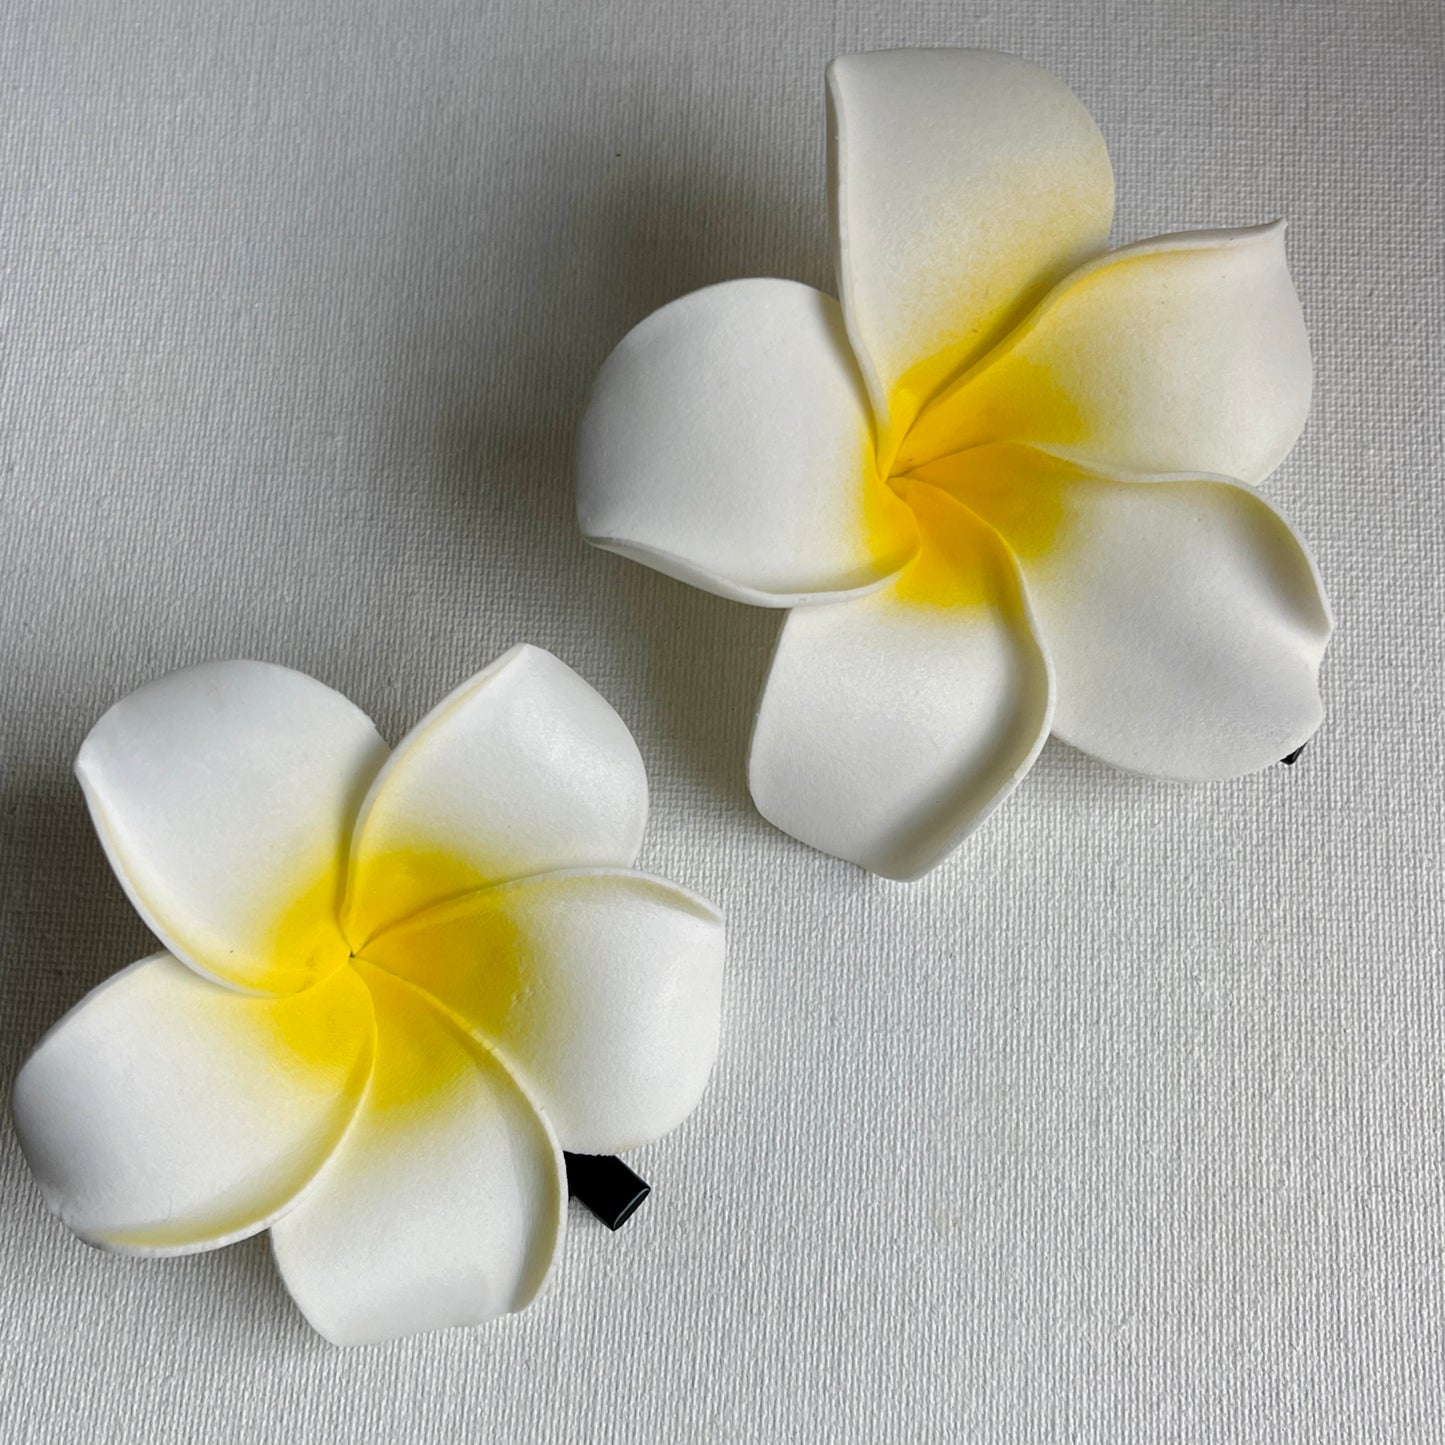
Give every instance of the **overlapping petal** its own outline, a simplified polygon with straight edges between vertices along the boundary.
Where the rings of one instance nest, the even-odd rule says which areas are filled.
[[[539,648],[515,647],[444,700],[402,741],[376,779],[357,818],[343,923],[353,948],[360,948],[377,930],[445,899],[508,879],[561,868],[629,866],[640,846],[648,805],[642,760],[624,722],[593,689],[561,661]]]
[[[364,963],[356,965],[376,999],[377,1052],[371,1087],[351,1130],[301,1202],[272,1228],[273,1251],[289,1291],[313,1326],[335,1344],[362,1344],[427,1330],[480,1322],[526,1306],[544,1282],[565,1223],[565,1184],[560,1151],[545,1121],[500,1062],[409,985]]]
[[[868,404],[837,301],[797,282],[761,279],[723,283],[685,296],[651,315],[624,338],[604,364],[579,431],[577,458],[578,513],[583,533],[593,542],[719,595],[760,605],[789,606],[826,594],[870,590],[900,568],[916,549],[912,517],[876,475]]]
[[[829,67],[830,159],[836,265],[848,330],[869,383],[877,416],[901,437],[923,403],[992,343],[1061,277],[1105,245],[1113,214],[1113,178],[1104,142],[1087,110],[1063,83],[1021,58],[981,50],[911,49],[840,57]],[[885,466],[892,450],[885,436],[882,452]]]
[[[1050,730],[1051,686],[1048,662],[1038,643],[1013,558],[994,532],[943,492],[920,484],[909,492],[925,538],[918,559],[890,587],[864,598],[796,610],[784,626],[759,708],[748,767],[752,797],[764,817],[806,843],[892,878],[916,878],[939,861],[988,815],[1030,766]]]
[[[92,1243],[127,1252],[165,1255],[212,1248],[263,1229],[301,1194],[343,1136],[365,1090],[372,1056],[373,1028],[370,998],[352,969],[344,967],[305,991],[277,1000],[219,987],[165,953],[131,965],[95,990],[51,1030],[15,1079],[13,1110],[22,1150],[49,1203],[71,1229]]]
[[[1235,231],[1205,231],[1163,237],[1119,249],[1082,268],[1047,297],[1024,324],[923,412],[902,446],[897,467],[906,471],[944,455],[990,442],[1019,441],[1043,446],[1109,472],[1218,474],[1254,484],[1276,467],[1297,439],[1308,412],[1313,378],[1308,338],[1284,254],[1282,224]]]
[[[291,1293],[320,1333],[353,1344],[482,1320],[526,1305],[545,1281],[565,1220],[565,1169],[546,1108],[555,1101],[578,1147],[600,1152],[657,1138],[695,1107],[717,1051],[722,921],[701,899],[622,868],[635,857],[646,815],[646,782],[631,734],[598,694],[549,653],[521,646],[452,694],[390,757],[364,716],[316,682],[260,663],[217,664],[166,677],[115,706],[88,740],[77,767],[107,846],[130,892],[160,931],[187,941],[200,965],[166,952],[132,966],[92,993],[42,1041],[15,1081],[14,1114],[22,1148],[51,1206],[86,1240],[125,1252],[168,1255],[215,1247],[268,1227]],[[355,937],[387,965],[358,956]]]
[[[1115,479],[1028,447],[986,447],[923,469],[1002,533],[1020,559],[1037,623],[1054,667],[1057,699],[1052,728],[1061,738],[1117,766],[1190,781],[1229,777],[1270,765],[1309,738],[1321,720],[1317,672],[1332,626],[1314,564],[1287,522],[1258,494],[1240,484],[1218,478]]]
[[[336,921],[347,839],[359,805],[388,751],[368,718],[346,699],[312,678],[262,661],[210,662],[170,674],[126,696],[104,715],[84,743],[75,766],[101,840],[120,880],[144,919],[173,953],[208,976],[254,991],[282,994],[305,986],[345,961],[348,951]]]
[[[694,1109],[709,1076],[718,1045],[724,936],[722,920],[706,902],[665,882],[633,873],[590,871],[542,875],[480,892],[421,914],[370,941],[365,957],[427,991],[497,1050],[544,1108],[564,1148],[581,1153],[612,1153],[652,1141],[672,1129]]]
[[[856,450],[857,408],[819,408],[810,390],[801,407],[762,325],[747,333],[740,298],[790,295],[785,282],[732,283],[674,304],[636,330],[605,370],[606,428],[583,435],[579,504],[588,536],[612,546],[588,514],[600,494],[634,540],[659,517],[687,544],[622,545],[616,549],[726,596],[778,605],[805,602],[783,629],[755,729],[749,777],[759,811],[799,839],[890,876],[916,876],[939,859],[988,812],[1032,762],[1053,712],[1050,656],[1057,637],[1060,735],[1120,765],[1175,777],[1224,777],[1269,763],[1310,734],[1319,720],[1317,669],[1331,624],[1311,559],[1285,522],[1249,490],[1289,452],[1308,414],[1312,380],[1308,339],[1284,255],[1282,225],[1169,235],[1100,255],[1112,219],[1113,179],[1103,139],[1082,105],[1061,83],[1017,57],[964,50],[908,50],[839,58],[828,73],[832,214],[843,322],[873,410],[874,475],[915,515],[914,560],[867,590],[802,584],[794,558],[817,558],[783,498],[804,499],[831,540],[839,502],[856,504],[858,485],[827,491],[839,434]],[[1067,473],[1077,488],[1029,473],[1012,489],[961,487],[1012,454]],[[597,434],[629,461],[596,487]],[[808,484],[779,494],[767,486],[774,453]],[[659,436],[667,456],[699,463],[647,472]],[[726,405],[713,406],[717,369],[728,375]],[[725,455],[733,426],[748,436],[737,456]],[[701,316],[725,337],[711,347]]]

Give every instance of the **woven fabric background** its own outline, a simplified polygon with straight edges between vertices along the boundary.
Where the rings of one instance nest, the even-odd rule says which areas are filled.
[[[4,1441],[570,1441],[1404,1442],[1445,1440],[1445,973],[1442,969],[1442,276],[1445,26],[1438,0],[918,0],[716,0],[707,6],[627,0],[9,0],[0,12],[0,744],[3,748],[0,1103],[25,1052],[90,986],[149,947],[93,839],[69,764],[88,727],[115,698],[157,673],[209,656],[260,656],[310,671],[358,700],[393,738],[445,691],[517,639],[550,647],[601,689],[638,735],[653,787],[645,865],[717,899],[732,923],[723,1055],[702,1108],[636,1161],[656,1193],[616,1237],[574,1208],[563,1264],[537,1306],[497,1325],[358,1351],[334,1351],[309,1331],[276,1278],[264,1236],[207,1256],[145,1264],[89,1251],[46,1213],[6,1122],[0,1129],[0,1433]],[[1053,742],[1013,802],[956,858],[914,887],[880,882],[777,834],[750,809],[743,778],[747,728],[780,617],[720,601],[583,546],[572,520],[571,439],[592,375],[625,329],[674,295],[727,277],[776,273],[828,287],[822,69],[833,53],[911,43],[987,45],[1028,54],[1070,82],[1100,120],[1119,175],[1117,238],[1283,217],[1317,356],[1317,403],[1305,437],[1269,487],[1314,547],[1340,622],[1324,672],[1327,724],[1296,767],[1193,790],[1127,777]]]

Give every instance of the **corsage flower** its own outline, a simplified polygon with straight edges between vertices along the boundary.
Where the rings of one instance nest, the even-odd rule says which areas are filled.
[[[359,1343],[483,1320],[525,1306],[544,1282],[561,1238],[567,1198],[561,1149],[604,1155],[659,1138],[697,1104],[717,1052],[724,930],[715,910],[688,892],[633,871],[648,806],[641,758],[623,722],[594,690],[548,652],[516,647],[444,700],[390,754],[366,715],[322,683],[276,665],[239,661],[205,664],[163,677],[116,703],[87,738],[76,765],[99,835],[123,887],[167,950],[129,966],[93,991],[43,1039],[16,1079],[13,1110],[23,1150],[52,1208],[87,1242],[130,1254],[171,1255],[210,1249],[269,1228],[281,1276],[310,1323],[334,1343]]]
[[[1229,778],[1277,761],[1311,736],[1321,716],[1316,674],[1332,625],[1313,561],[1286,521],[1252,488],[1281,462],[1302,429],[1311,395],[1310,349],[1277,226],[1172,234],[1105,253],[1114,189],[1103,137],[1066,87],[1026,61],[987,51],[915,50],[842,57],[828,71],[831,210],[840,301],[779,278],[731,281],[679,298],[624,337],[601,371],[578,438],[578,518],[589,540],[729,599],[789,609],[758,708],[748,769],[752,795],[762,815],[806,843],[894,878],[918,877],[951,851],[1017,785],[1051,732],[1101,760],[1153,776],[1190,780]]]

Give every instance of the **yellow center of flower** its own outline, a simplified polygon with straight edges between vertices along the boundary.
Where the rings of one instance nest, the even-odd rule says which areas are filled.
[[[1150,377],[1121,382],[1113,359],[1132,354],[1132,328],[1147,322],[1209,257],[1194,249],[1140,251],[1104,258],[1018,324],[998,345],[960,372],[953,352],[925,359],[905,373],[892,388],[876,460],[865,483],[865,523],[874,557],[897,556],[910,511],[920,539],[919,555],[900,581],[900,594],[936,604],[977,602],[993,595],[986,579],[971,586],[962,575],[974,564],[968,555],[979,547],[997,552],[996,534],[1025,565],[1059,546],[1070,523],[1069,484],[1092,468],[1060,460],[1127,444],[1130,386],[1154,384]],[[1198,402],[1189,392],[1172,391],[1166,378],[1157,390],[1168,417],[1190,417]],[[919,500],[936,491],[957,505],[930,505]]]
[[[429,1002],[463,1029],[500,1026],[526,972],[518,934],[500,919],[474,931],[452,925],[430,931],[427,920],[457,911],[448,904],[485,886],[488,881],[462,859],[436,851],[400,850],[368,868],[368,918],[386,917],[389,923],[364,935],[337,918],[342,869],[335,865],[300,890],[275,925],[272,954],[277,978],[317,976],[310,986],[278,998],[267,1012],[275,1051],[285,1067],[341,1077],[338,1072],[348,1051],[355,1052],[358,1026],[355,1003],[363,991],[345,985],[342,974],[358,975],[375,1009],[410,1011]],[[421,1064],[404,1051],[395,1064],[375,1076],[370,1103],[381,1108],[416,1101],[444,1085],[465,1059],[455,1054],[450,1072]],[[444,996],[447,971],[468,982],[463,1019],[458,1012],[459,1000]],[[374,978],[378,970],[408,985],[378,990]],[[351,1079],[348,1088],[365,1089],[365,1075]],[[446,968],[438,971],[438,950],[446,954]],[[317,960],[324,957],[329,965],[316,975]],[[418,913],[416,899],[430,900]]]
[[[1037,559],[1058,544],[1068,520],[1065,489],[1078,471],[1054,456],[1019,441],[992,439],[997,430],[985,407],[972,414],[973,389],[965,382],[927,403],[883,467],[870,466],[864,486],[866,531],[875,556],[898,556],[901,537],[916,529],[919,550],[894,583],[894,595],[905,601],[936,606],[993,605],[1014,590],[998,537],[1019,560]],[[1040,431],[1051,436],[1073,430],[1068,398],[1054,387],[1052,415],[1040,416]],[[964,442],[957,449],[930,456],[914,440],[930,434]],[[892,414],[905,415],[913,399],[907,380],[894,390]]]

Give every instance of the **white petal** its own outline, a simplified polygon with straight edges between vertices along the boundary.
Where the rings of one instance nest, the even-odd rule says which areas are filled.
[[[345,961],[348,952],[336,921],[346,844],[358,805],[387,753],[371,722],[345,698],[305,675],[259,661],[210,662],[165,676],[122,699],[105,714],[83,744],[75,767],[113,869],[143,917],[171,951],[207,975],[256,991],[282,993],[304,986]]]
[[[1105,244],[1113,215],[1113,178],[1104,141],[1084,107],[1062,83],[1021,58],[978,50],[914,49],[841,57],[829,67],[830,131],[836,261],[847,323],[880,417],[891,414],[895,435],[902,435],[922,402],[990,345],[1062,276]]]
[[[1030,767],[1049,730],[1051,693],[1048,662],[1036,641],[1013,559],[994,533],[941,492],[919,485],[910,494],[925,541],[919,557],[891,587],[862,599],[798,610],[790,615],[778,643],[755,726],[749,768],[751,793],[763,816],[802,841],[892,878],[915,878],[934,866],[988,815]]]
[[[362,1344],[430,1330],[480,1322],[526,1306],[544,1282],[563,1229],[565,1194],[561,1154],[545,1122],[498,1061],[408,985],[363,963],[357,963],[376,1000],[377,1046],[372,1085],[354,1126],[300,1204],[272,1228],[273,1251],[287,1287],[313,1327],[335,1344]]]
[[[876,476],[868,405],[837,302],[806,286],[785,280],[757,279],[723,283],[681,298],[650,316],[625,337],[604,364],[580,428],[577,453],[579,521],[588,540],[724,597],[767,606],[788,606],[823,594],[869,590],[898,569],[916,549],[911,516]]]
[[[999,441],[1031,442],[1110,472],[1217,474],[1256,483],[1276,467],[1296,441],[1308,413],[1312,382],[1309,342],[1284,253],[1282,224],[1242,230],[1198,232],[1158,238],[1112,252],[1065,281],[1011,337],[923,415],[900,452],[900,469],[968,447]]]
[[[512,649],[445,699],[398,746],[366,797],[356,826],[345,915],[348,935],[357,948],[378,930],[439,901],[491,884],[558,868],[631,865],[640,846],[647,810],[646,778],[640,755],[626,726],[602,697],[559,659],[540,649],[524,645]]]
[[[671,1130],[697,1106],[717,1052],[725,932],[721,918],[706,902],[665,882],[634,873],[594,871],[543,875],[483,891],[426,913],[371,941],[366,959],[406,978],[436,997],[498,1052],[544,1108],[564,1148],[580,1153],[609,1154],[650,1142]]]
[[[49,1203],[69,1227],[92,1243],[136,1254],[175,1254],[215,1247],[264,1229],[306,1187],[346,1131],[366,1087],[374,1039],[370,998],[354,971],[345,967],[306,991],[280,999],[255,997],[211,983],[166,953],[126,968],[95,990],[52,1029],[27,1061],[15,1082],[13,1111],[22,1149]]]
[[[953,477],[954,493],[1003,533],[1019,557],[1036,618],[1054,667],[1057,698],[1053,729],[1061,738],[1113,764],[1154,775],[1193,780],[1230,777],[1275,763],[1314,733],[1321,716],[1317,674],[1332,625],[1314,564],[1287,522],[1251,489],[1223,479],[1113,480],[1027,448],[999,447],[968,454],[971,466]]]

